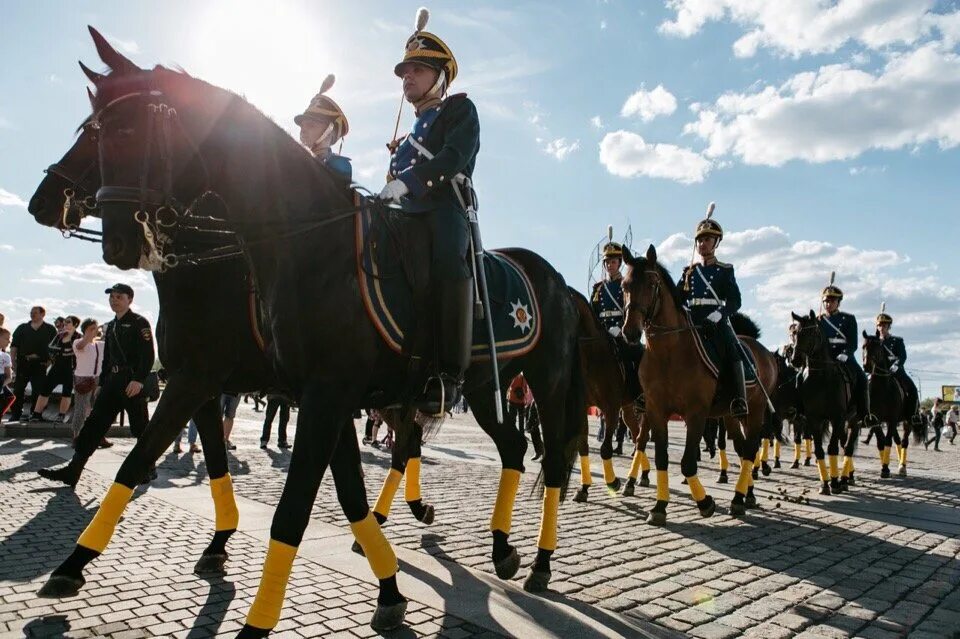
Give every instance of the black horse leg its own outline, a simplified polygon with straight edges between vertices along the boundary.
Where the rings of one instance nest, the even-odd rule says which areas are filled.
[[[97,512],[80,537],[73,552],[51,575],[39,592],[39,596],[57,598],[75,595],[84,584],[83,569],[106,549],[125,508],[132,496],[135,488],[147,474],[152,466],[172,443],[189,418],[210,395],[202,390],[203,385],[197,380],[174,374],[169,380],[166,389],[148,426],[122,464],[112,485],[104,497]]]
[[[635,445],[635,449],[628,480],[623,492],[623,496],[631,496],[635,494],[635,486],[638,482],[638,474],[639,476],[639,484],[644,487],[649,485],[649,477],[650,465],[648,457],[645,451],[646,445],[649,439],[649,424],[644,413],[640,419],[640,430]]]
[[[829,481],[832,494],[839,494],[841,491],[839,477],[840,477],[839,462],[838,458],[840,446],[840,439],[844,429],[844,420],[836,415],[833,419],[830,438],[827,449],[829,468]]]
[[[415,424],[406,442],[407,458],[404,479],[404,494],[405,500],[413,515],[417,520],[426,525],[433,524],[435,513],[433,505],[424,502],[421,493],[421,484],[420,480],[423,430],[419,424]]]
[[[578,443],[578,452],[580,468],[581,484],[573,499],[574,502],[582,503],[588,501],[588,493],[589,489],[592,484],[592,478],[590,465],[588,435],[585,433],[580,436]]]
[[[719,463],[720,471],[717,479],[717,483],[725,484],[729,481],[728,477],[729,463],[727,453],[727,432],[726,423],[723,418],[716,418],[717,430],[717,447],[719,451]]]
[[[612,461],[613,451],[612,443],[617,427],[609,428],[605,429],[603,441],[600,448],[600,452],[604,478],[607,488],[613,491],[619,491],[621,485],[621,481],[616,475]],[[611,412],[608,421],[619,424],[619,407],[607,407]]]
[[[817,419],[813,425],[814,430],[814,436],[813,440],[815,451],[814,449],[819,478],[821,483],[820,494],[826,495],[830,495],[829,475],[823,447],[823,430],[826,422],[822,419]]]
[[[849,421],[847,425],[846,435],[846,439],[843,445],[844,456],[841,471],[840,484],[841,492],[846,492],[849,486],[854,484],[854,451],[859,435],[859,421],[854,419]]]
[[[891,427],[889,423],[882,423],[880,426],[881,430],[878,437],[878,442],[880,442],[881,454],[881,478],[889,478],[891,475],[889,467],[893,442],[893,438],[890,432]],[[886,426],[886,433],[882,430]]]
[[[705,419],[701,416],[687,414],[685,419],[687,428],[684,451],[681,461],[681,471],[686,481],[692,497],[696,504],[702,517],[710,517],[715,511],[715,500],[707,494],[697,475],[698,465],[698,453],[699,443],[703,435]]]
[[[222,573],[227,558],[226,543],[235,531],[239,522],[239,512],[236,505],[231,477],[228,471],[228,463],[222,427],[222,413],[219,397],[214,397],[201,406],[194,416],[210,481],[211,492],[215,508],[215,532],[212,540],[195,566],[194,572],[198,574]]]
[[[669,487],[669,476],[668,472],[669,464],[667,420],[666,416],[651,413],[648,405],[647,419],[650,424],[655,446],[656,490],[656,501],[654,506],[648,514],[646,521],[649,525],[664,526],[666,522],[666,511],[670,496]],[[697,446],[699,442],[699,437],[694,445]]]

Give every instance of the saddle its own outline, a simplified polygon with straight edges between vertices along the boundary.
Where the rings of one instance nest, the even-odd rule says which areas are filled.
[[[397,353],[410,353],[418,321],[425,321],[431,311],[429,297],[430,275],[430,239],[425,224],[417,215],[376,207],[362,207],[356,217],[356,259],[361,297],[369,318],[386,344]],[[538,344],[541,334],[540,306],[529,277],[518,262],[509,256],[507,251],[485,251],[482,259],[489,291],[496,349],[498,360],[513,359],[529,352]],[[489,350],[486,321],[478,319],[479,304],[475,303],[473,331],[472,361],[489,360]]]
[[[701,328],[697,327],[693,332],[696,347],[702,361],[714,378],[722,381],[720,373],[724,360],[723,354],[726,348],[718,334],[705,334]],[[756,385],[757,381],[756,372],[756,365],[751,350],[741,343],[742,348],[733,355],[744,362],[744,370],[746,383],[748,387]],[[690,323],[695,324],[687,310],[687,316]]]

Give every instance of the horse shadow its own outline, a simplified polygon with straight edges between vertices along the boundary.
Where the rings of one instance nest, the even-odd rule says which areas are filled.
[[[43,445],[47,440],[33,440],[28,443],[18,439],[11,439],[0,444],[0,456],[15,455],[22,453],[23,451]]]
[[[235,599],[237,592],[236,585],[219,575],[200,577],[210,585],[206,598],[194,620],[193,625],[186,636],[191,638],[198,637],[214,637],[218,635],[218,631],[225,619],[230,607],[231,602]]]

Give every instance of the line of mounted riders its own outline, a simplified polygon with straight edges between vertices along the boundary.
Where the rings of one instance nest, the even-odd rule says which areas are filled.
[[[408,603],[399,590],[397,558],[382,530],[401,479],[412,515],[428,524],[436,515],[419,490],[422,415],[441,414],[464,394],[479,425],[494,441],[503,463],[490,522],[492,564],[500,578],[510,579],[520,570],[520,554],[510,542],[513,509],[524,467],[527,438],[499,420],[499,389],[486,345],[471,343],[477,287],[474,265],[494,259],[480,250],[470,178],[479,147],[477,110],[465,95],[446,95],[458,64],[443,39],[424,30],[428,15],[422,10],[395,71],[418,115],[409,135],[391,143],[391,177],[378,198],[362,197],[344,177],[346,166],[317,141],[338,140],[348,129],[341,110],[322,91],[302,117],[327,123],[305,136],[311,153],[242,97],[163,66],[142,70],[91,29],[95,47],[110,73],[82,69],[93,84],[92,110],[72,148],[50,169],[28,206],[38,222],[102,244],[104,261],[123,269],[146,268],[154,274],[160,308],[156,342],[169,379],[148,426],[126,458],[90,524],[38,594],[47,597],[72,596],[84,586],[86,566],[104,552],[136,487],[192,416],[201,434],[216,516],[214,537],[193,568],[199,573],[222,573],[228,560],[227,543],[240,522],[223,442],[219,394],[282,389],[299,403],[298,426],[284,489],[274,515],[261,583],[239,637],[266,637],[280,619],[285,589],[322,478],[329,466],[341,507],[379,585],[371,626],[380,631],[400,626]],[[536,315],[513,309],[514,326],[536,327],[538,338],[530,347],[496,359],[504,380],[523,372],[538,403],[545,452],[535,487],[543,497],[535,557],[523,586],[534,593],[548,588],[552,555],[558,549],[558,509],[578,451],[585,452],[588,405],[598,405],[607,416],[622,413],[635,433],[640,432],[635,404],[643,387],[641,415],[655,442],[656,500],[647,521],[663,526],[668,502],[667,421],[675,413],[686,422],[686,445],[680,467],[691,495],[704,518],[717,508],[697,476],[698,446],[709,418],[722,418],[741,463],[729,512],[740,517],[755,503],[752,474],[770,412],[802,421],[813,437],[822,481],[852,479],[852,447],[860,420],[898,422],[908,411],[896,392],[866,394],[867,383],[854,358],[855,324],[828,305],[840,302],[840,290],[828,289],[826,319],[798,315],[791,361],[807,370],[799,379],[784,359],[760,345],[756,325],[736,312],[740,304],[733,268],[714,259],[723,232],[710,210],[695,232],[700,261],[687,267],[677,283],[659,262],[653,245],[644,256],[610,245],[608,278],[587,298],[570,288],[549,262],[527,249],[500,249],[495,253],[518,267],[535,298]],[[364,297],[357,221],[365,214],[386,225],[410,272],[410,304],[428,330],[425,339],[410,325],[411,342],[396,352],[379,331]],[[397,434],[390,471],[373,509],[368,506],[352,412],[377,407]],[[871,389],[898,383],[879,338],[866,338]],[[822,436],[829,421],[831,454],[845,446],[843,473],[825,470]],[[601,453],[606,483],[615,484],[609,428]],[[638,470],[649,471],[641,437],[627,489],[633,491]],[[488,314],[504,299],[490,280]],[[100,232],[79,226],[87,215],[101,217]],[[82,466],[92,451],[76,451],[71,464]],[[617,300],[620,316],[608,314],[607,297]]]

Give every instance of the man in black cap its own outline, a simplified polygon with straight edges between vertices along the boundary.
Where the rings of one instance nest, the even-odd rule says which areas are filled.
[[[129,416],[131,431],[137,438],[143,433],[148,422],[147,401],[143,392],[143,385],[152,368],[155,358],[151,326],[145,318],[129,309],[135,292],[129,285],[119,283],[106,290],[111,308],[115,313],[115,319],[105,325],[105,350],[100,382],[100,391],[88,416],[76,439],[74,456],[67,466],[55,469],[41,469],[38,474],[48,479],[75,486],[85,465],[121,411],[125,410]],[[151,468],[148,479],[156,478],[156,468]]]
[[[27,384],[31,385],[33,402],[37,398],[44,383],[49,356],[48,345],[56,338],[57,330],[54,326],[44,321],[45,309],[41,306],[33,306],[30,311],[30,321],[18,326],[12,335],[11,354],[13,365],[15,400],[10,410],[10,422],[19,421],[25,401],[25,392]]]

